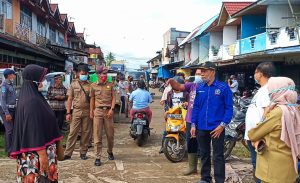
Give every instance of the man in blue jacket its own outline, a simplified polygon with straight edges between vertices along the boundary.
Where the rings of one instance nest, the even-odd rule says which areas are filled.
[[[222,82],[215,80],[216,66],[213,62],[205,62],[201,67],[201,75],[203,83],[198,86],[196,90],[196,95],[192,115],[192,124],[191,133],[192,137],[197,137],[198,145],[200,149],[200,156],[202,164],[201,175],[201,179],[199,183],[212,183],[211,170],[211,143],[212,141],[213,152],[214,176],[216,183],[225,183],[225,170],[224,147],[225,126],[230,123],[233,113],[233,108],[232,93],[227,83]]]

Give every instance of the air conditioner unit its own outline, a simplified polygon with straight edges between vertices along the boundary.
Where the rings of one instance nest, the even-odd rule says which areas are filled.
[[[0,14],[0,33],[5,33],[5,14]]]

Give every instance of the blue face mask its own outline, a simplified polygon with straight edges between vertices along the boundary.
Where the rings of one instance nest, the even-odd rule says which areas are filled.
[[[200,83],[204,81],[202,79],[201,76],[196,75],[195,78],[194,83]]]
[[[254,74],[254,76],[255,84],[259,84],[259,83],[256,79]]]
[[[87,81],[88,77],[88,75],[80,75],[79,77],[80,81]]]

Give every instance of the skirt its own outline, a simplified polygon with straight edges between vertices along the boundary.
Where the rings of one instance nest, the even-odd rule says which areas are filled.
[[[58,182],[57,163],[56,146],[55,142],[54,144],[47,146],[46,150],[48,158],[49,166],[49,172],[47,175],[45,172],[41,172],[40,168],[39,157],[38,153],[36,152],[28,152],[20,154],[17,159],[17,182],[20,183],[28,182],[29,183],[53,183]]]

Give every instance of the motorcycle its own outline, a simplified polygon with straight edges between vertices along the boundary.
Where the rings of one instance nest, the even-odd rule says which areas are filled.
[[[239,141],[249,150],[247,145],[244,140],[245,128],[245,119],[247,110],[249,105],[251,101],[251,99],[247,98],[249,99],[240,99],[239,102],[239,106],[234,106],[234,112],[233,114],[234,116],[232,120],[225,128],[224,150],[224,158],[226,159],[230,156],[233,149],[238,141]]]
[[[137,145],[140,146],[144,145],[150,135],[149,121],[147,116],[145,112],[136,112],[131,122],[130,131],[130,136],[135,140]]]
[[[169,161],[173,162],[173,163],[182,161],[186,154],[187,149],[186,144],[186,137],[185,133],[186,129],[186,122],[184,119],[186,115],[186,110],[183,106],[179,105],[179,106],[169,109],[166,113],[166,132],[167,134],[163,143],[163,150],[164,154]]]

